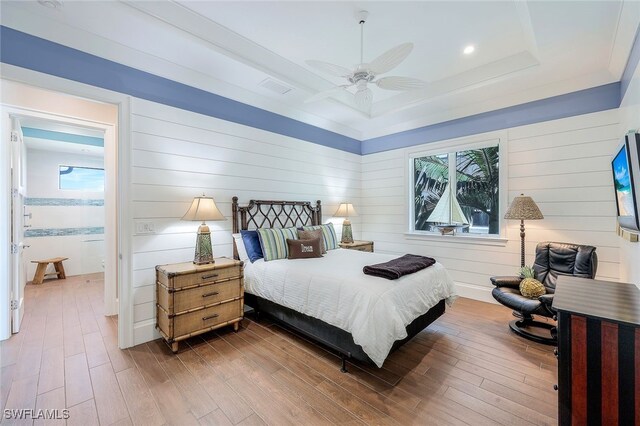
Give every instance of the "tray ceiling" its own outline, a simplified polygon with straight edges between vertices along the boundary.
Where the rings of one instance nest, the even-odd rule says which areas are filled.
[[[640,3],[605,1],[571,2],[482,2],[225,2],[193,1],[65,2],[59,9],[48,9],[35,2],[2,2],[1,24],[75,48],[350,136],[363,139],[618,81],[621,75],[640,19]],[[312,103],[303,103],[306,98],[341,83],[341,79],[324,75],[306,65],[306,59],[318,59],[350,68],[359,61],[359,28],[355,15],[361,8],[371,12],[365,28],[365,62],[402,42],[414,42],[412,55],[389,74],[419,78],[429,82],[425,88],[414,92],[392,92],[373,87],[375,102],[370,114],[360,111],[349,96],[342,95]],[[471,43],[477,50],[466,56],[461,51]],[[274,83],[290,89],[273,91]]]

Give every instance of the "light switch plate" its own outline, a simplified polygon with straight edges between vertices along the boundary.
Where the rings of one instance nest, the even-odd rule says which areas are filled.
[[[151,221],[137,221],[136,220],[135,225],[136,234],[155,234],[155,224]]]

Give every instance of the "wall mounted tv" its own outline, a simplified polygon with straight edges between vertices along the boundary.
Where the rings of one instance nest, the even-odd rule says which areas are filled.
[[[640,212],[638,208],[640,205],[640,159],[639,155],[640,147],[640,133],[631,133],[626,135],[623,143],[615,154],[611,163],[615,190],[618,220],[620,227],[629,231],[640,232]]]

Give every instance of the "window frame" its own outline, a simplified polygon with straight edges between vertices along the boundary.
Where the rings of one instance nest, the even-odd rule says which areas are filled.
[[[508,204],[508,182],[507,178],[508,170],[506,136],[502,131],[494,134],[441,141],[422,145],[417,149],[407,151],[405,163],[408,189],[407,201],[408,213],[408,224],[405,239],[415,239],[467,243],[471,242],[479,244],[496,245],[504,246],[507,242],[507,224],[504,217]],[[450,155],[461,151],[491,147],[497,145],[499,150],[499,168],[500,172],[499,181],[499,234],[472,234],[459,232],[454,235],[443,235],[437,232],[420,230],[415,230],[414,191],[415,187],[414,176],[414,159],[419,157],[449,154],[449,166],[455,168],[455,156]]]
[[[104,167],[80,166],[71,165],[63,164],[58,164],[57,172],[58,176],[58,190],[63,191],[90,192],[88,193],[105,193],[104,186],[106,182],[106,173]],[[99,170],[103,171],[104,175],[103,180],[103,190],[83,189],[78,189],[62,188],[61,182],[61,178],[60,169],[62,167],[84,169]]]

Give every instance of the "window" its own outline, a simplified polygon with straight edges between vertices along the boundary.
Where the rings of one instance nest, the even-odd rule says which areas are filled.
[[[59,166],[59,188],[63,190],[76,190],[100,192],[104,192],[104,169],[96,168],[69,166]]]
[[[412,222],[412,230],[445,233],[459,233],[496,236],[500,234],[499,147],[496,141],[494,145],[437,154],[412,156]]]

